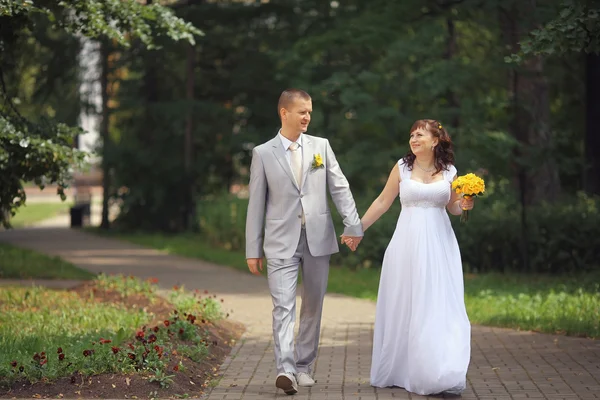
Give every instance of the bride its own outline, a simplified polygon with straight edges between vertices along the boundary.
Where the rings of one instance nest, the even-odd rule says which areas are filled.
[[[416,121],[410,131],[410,151],[393,168],[384,189],[361,219],[364,232],[387,211],[399,194],[402,208],[395,231],[384,255],[377,302],[370,383],[376,387],[396,386],[421,395],[444,393],[459,394],[466,388],[466,375],[470,358],[470,324],[465,307],[461,258],[457,241],[445,208],[453,215],[460,215],[463,209],[472,209],[475,201],[462,198],[451,190],[451,183],[457,175],[450,136],[438,121],[429,119]],[[343,237],[343,241],[352,249],[356,247],[352,239]]]

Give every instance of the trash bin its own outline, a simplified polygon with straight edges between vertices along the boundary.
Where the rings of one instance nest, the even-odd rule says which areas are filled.
[[[70,222],[71,220],[70,226],[73,227],[82,227],[83,223],[84,207],[81,205],[76,205],[70,208]]]

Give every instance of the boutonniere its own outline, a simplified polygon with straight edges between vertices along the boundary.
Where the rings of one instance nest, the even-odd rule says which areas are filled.
[[[324,168],[322,167],[324,167],[322,158],[320,154],[318,153],[316,154],[314,154],[313,159],[312,165],[312,169]]]

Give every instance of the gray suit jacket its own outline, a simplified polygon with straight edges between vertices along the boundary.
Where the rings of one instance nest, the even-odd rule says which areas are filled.
[[[249,202],[246,223],[246,258],[266,258],[287,259],[293,256],[297,248],[301,232],[301,211],[305,213],[306,236],[310,252],[313,256],[329,255],[339,251],[338,242],[328,204],[327,192],[328,190],[345,226],[344,234],[351,236],[363,236],[363,231],[348,181],[343,174],[327,139],[307,135],[303,134],[303,167],[302,182],[298,188],[285,154],[286,150],[278,136],[267,142],[254,148],[250,171]],[[318,154],[322,157],[323,164],[322,168],[313,168],[314,156]]]

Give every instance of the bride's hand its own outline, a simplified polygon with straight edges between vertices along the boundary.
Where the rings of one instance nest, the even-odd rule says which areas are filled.
[[[460,206],[462,210],[472,210],[474,206],[474,197],[468,197],[470,198],[464,197],[460,200]]]

